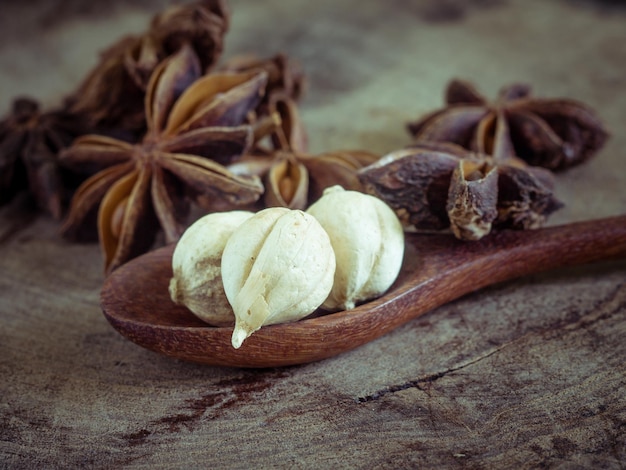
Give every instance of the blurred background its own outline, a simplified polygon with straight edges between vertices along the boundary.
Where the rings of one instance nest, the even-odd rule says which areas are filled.
[[[364,148],[383,154],[411,142],[404,123],[441,106],[446,82],[455,77],[471,80],[488,98],[495,98],[501,86],[515,82],[530,83],[536,96],[575,98],[595,108],[614,135],[596,159],[559,175],[556,193],[568,205],[551,217],[550,224],[626,212],[624,182],[626,135],[626,2],[622,0],[449,0],[331,1],[230,0],[231,26],[225,42],[224,59],[240,54],[272,55],[281,51],[301,63],[308,78],[308,89],[302,104],[302,118],[310,134],[310,151],[315,152],[341,148]],[[20,2],[3,2],[0,18],[0,115],[8,112],[13,96],[31,95],[48,108],[57,105],[97,63],[98,53],[124,35],[144,32],[152,16],[174,1],[116,0],[85,2],[77,0],[35,0]]]

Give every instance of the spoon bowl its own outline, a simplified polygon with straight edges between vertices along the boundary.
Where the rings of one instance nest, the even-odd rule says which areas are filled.
[[[477,242],[462,242],[449,235],[407,233],[403,267],[396,281],[386,294],[351,310],[327,314],[317,312],[310,317],[296,322],[265,326],[248,338],[238,350],[231,346],[232,327],[212,327],[194,316],[186,307],[175,305],[169,297],[168,286],[172,274],[171,261],[174,245],[167,246],[138,257],[114,271],[105,281],[101,293],[101,305],[105,317],[118,332],[140,346],[178,359],[212,365],[239,367],[275,367],[307,363],[324,359],[358,347],[439,306],[489,285],[546,270],[604,260],[626,257],[626,215],[529,231],[505,231],[491,234]]]

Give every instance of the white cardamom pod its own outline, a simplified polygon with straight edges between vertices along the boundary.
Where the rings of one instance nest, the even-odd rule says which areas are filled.
[[[237,228],[228,241],[222,256],[222,279],[226,295],[233,309],[236,322],[232,337],[232,346],[238,349],[246,338],[265,325],[299,320],[315,311],[328,295],[332,287],[335,268],[335,256],[327,234],[315,218],[299,210],[275,207],[260,211]]]
[[[176,304],[184,305],[199,318],[208,323],[215,326],[229,326],[234,324],[235,318],[224,291],[221,279],[221,256],[227,241],[236,228],[252,216],[253,212],[243,211],[224,212],[212,213],[202,217],[188,227],[181,237],[173,253],[172,260],[173,277],[170,281],[169,290],[171,298]]]
[[[306,211],[316,218],[329,235],[336,257],[336,268],[334,284],[331,293],[321,307],[327,310],[353,309],[357,303],[372,299],[381,295],[393,284],[400,271],[404,254],[404,233],[402,225],[393,210],[379,198],[356,191],[346,191],[340,185],[325,189],[323,196]]]

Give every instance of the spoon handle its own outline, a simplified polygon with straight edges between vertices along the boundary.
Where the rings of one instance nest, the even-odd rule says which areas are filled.
[[[474,252],[482,265],[487,283],[500,282],[494,279],[504,280],[547,270],[599,261],[616,259],[626,256],[626,215],[609,218],[580,222],[533,231],[517,232],[502,232],[484,244],[482,253]],[[472,250],[471,244],[465,244],[465,250]]]
[[[380,336],[406,322],[469,293],[493,284],[536,273],[562,267],[626,257],[626,215],[534,230],[518,231],[511,230],[494,233],[476,242],[460,241],[451,236],[412,234],[407,237],[407,251],[405,255],[404,273],[400,274],[399,285],[389,294],[360,307],[355,310],[363,313],[359,320],[348,312],[343,312],[321,319],[312,320],[321,329],[329,329],[323,333],[328,335],[332,328],[341,328],[345,331],[351,331],[351,345],[361,344]],[[346,344],[336,345],[337,349],[348,348]]]
[[[430,237],[418,236],[409,238],[409,247],[415,252],[408,255],[419,261],[422,252],[422,260],[408,268],[415,273],[402,285],[394,306],[396,321],[400,324],[469,293],[490,285],[528,275],[557,268],[626,257],[626,216],[618,216],[534,230],[518,231],[509,230],[496,233],[476,242],[465,242],[449,237]]]

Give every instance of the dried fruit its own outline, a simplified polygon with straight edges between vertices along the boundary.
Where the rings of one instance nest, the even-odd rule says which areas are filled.
[[[199,59],[202,73],[206,72],[220,57],[223,47],[223,40],[229,26],[229,14],[223,0],[203,0],[183,5],[173,5],[153,17],[149,28],[140,35],[123,37],[103,52],[99,62],[68,100],[72,112],[83,115],[93,127],[99,128],[100,132],[131,140],[140,137],[145,128],[144,97],[151,75],[163,60],[178,52],[184,46],[192,48]]]
[[[461,159],[452,174],[448,194],[446,208],[452,231],[458,239],[478,240],[491,231],[492,224],[497,217],[498,175],[497,168],[488,161],[475,161],[467,159]]]
[[[284,54],[277,54],[269,58],[260,58],[250,55],[242,55],[233,57],[218,67],[218,71],[248,72],[254,70],[264,70],[268,75],[268,82],[267,91],[265,99],[261,101],[257,110],[258,115],[269,114],[268,105],[274,95],[280,95],[296,103],[302,96],[306,88],[305,74],[300,65],[295,61]]]
[[[268,208],[259,212],[245,222],[234,231],[227,243],[222,256],[222,277],[225,293],[233,309],[236,321],[232,337],[232,347],[239,348],[245,339],[265,325],[299,320],[315,311],[328,295],[332,287],[335,268],[335,256],[328,235],[314,217],[301,211],[284,208]]]
[[[359,177],[367,192],[381,198],[394,209],[405,225],[411,225],[420,230],[439,230],[452,227],[454,235],[461,239],[474,240],[481,238],[495,228],[531,229],[541,226],[549,215],[562,206],[553,193],[553,179],[550,170],[529,166],[519,159],[511,158],[498,165],[492,157],[472,153],[457,145],[424,142],[405,149],[394,151],[359,172]]]
[[[224,45],[224,38],[228,30],[230,22],[230,15],[225,0],[198,0],[198,1],[177,5],[171,5],[153,18],[146,36],[150,37],[155,45],[155,53],[160,60],[177,52],[184,45],[190,45],[199,57],[203,72],[210,70],[216,63],[221,55]],[[143,84],[147,86],[147,79]]]
[[[391,286],[400,272],[404,254],[404,234],[402,225],[391,208],[381,200],[373,196],[356,191],[347,191],[339,186],[334,186],[325,190],[323,196],[306,211],[316,218],[328,234],[336,257],[336,267],[334,283],[331,293],[321,307],[327,310],[353,309],[356,304],[379,296]]]
[[[559,98],[555,99],[535,98],[530,95],[530,87],[524,84],[514,84],[503,88],[494,102],[489,102],[468,82],[453,79],[447,86],[445,107],[424,116],[418,120],[407,125],[417,142],[432,141],[454,143],[479,153],[490,155],[499,163],[513,157],[521,158],[530,165],[559,170],[576,165],[592,157],[605,143],[608,133],[600,119],[590,107],[575,100]]]
[[[25,97],[14,100],[11,113],[0,122],[0,205],[8,202],[20,191],[27,189],[32,195],[40,208],[58,220],[62,217],[65,204],[80,180],[80,176],[72,174],[60,166],[58,158],[59,151],[70,145],[75,138],[88,130],[77,116],[64,110],[41,111],[39,104],[34,100]]]
[[[219,326],[229,326],[234,324],[235,320],[234,314],[224,292],[221,274],[221,260],[224,247],[235,229],[252,216],[253,212],[243,211],[230,211],[209,214],[202,217],[195,222],[184,232],[176,246],[172,258],[173,277],[170,281],[169,290],[172,299],[176,304],[184,305],[199,318],[212,325]]]
[[[247,111],[255,106],[263,93],[266,77],[263,72],[246,74],[210,74],[202,76],[197,58],[190,46],[183,46],[180,51],[166,60],[154,71],[147,94],[145,111],[148,122],[148,132],[141,143],[134,145],[115,139],[98,136],[83,136],[61,155],[64,165],[91,165],[102,170],[83,183],[74,196],[64,228],[66,235],[72,236],[89,223],[89,215],[97,208],[99,237],[104,254],[106,271],[111,271],[130,259],[148,250],[152,244],[159,226],[163,229],[168,243],[177,240],[184,230],[191,199],[208,211],[216,210],[210,204],[216,200],[222,205],[238,206],[256,201],[264,189],[258,179],[234,175],[222,165],[230,163],[251,147],[253,131],[249,125],[242,125]]]
[[[272,143],[272,148],[256,147],[251,155],[246,156],[240,161],[229,167],[231,171],[243,175],[256,175],[264,178],[265,186],[264,202],[268,206],[278,206],[304,210],[310,204],[320,198],[327,187],[338,185],[351,190],[361,190],[361,184],[357,176],[357,170],[376,161],[380,157],[370,152],[359,150],[339,150],[315,154],[308,154],[306,133],[299,117],[298,109],[292,100],[282,94],[274,94],[269,103],[270,114],[278,117],[279,125],[275,126],[270,134]]]

